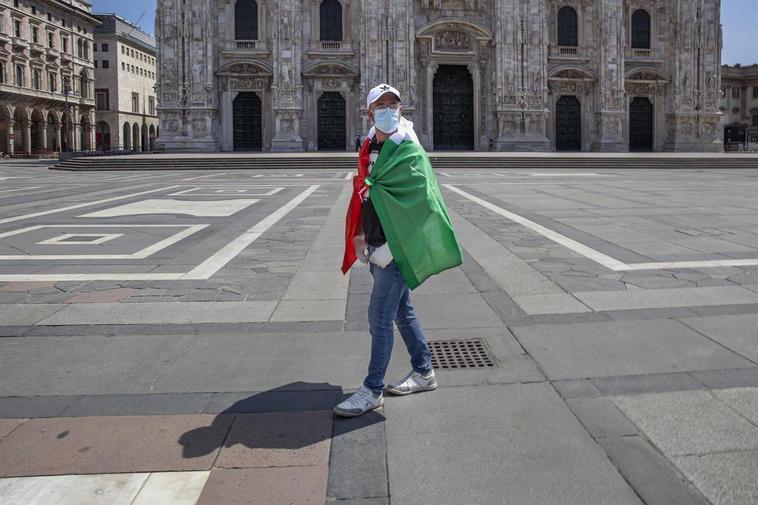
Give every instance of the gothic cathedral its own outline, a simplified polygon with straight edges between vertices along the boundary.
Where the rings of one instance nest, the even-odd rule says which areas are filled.
[[[342,151],[354,149],[355,137],[369,130],[364,96],[372,86],[387,81],[402,93],[405,117],[413,121],[421,142],[429,150],[516,151],[721,151],[719,124],[720,56],[720,0],[279,0],[158,0],[156,31],[158,51],[160,143],[169,151]]]

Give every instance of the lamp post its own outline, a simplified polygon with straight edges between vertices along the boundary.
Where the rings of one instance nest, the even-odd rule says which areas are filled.
[[[64,123],[63,127],[64,131],[63,148],[64,153],[68,151],[68,128],[69,118],[68,99],[68,95],[70,91],[70,79],[66,76],[63,83],[65,102]]]

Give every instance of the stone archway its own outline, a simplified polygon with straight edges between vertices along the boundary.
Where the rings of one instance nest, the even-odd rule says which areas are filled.
[[[481,75],[493,57],[490,44],[495,36],[489,29],[466,18],[450,16],[435,19],[416,30],[416,69],[418,90],[411,82],[411,89],[407,90],[409,98],[406,108],[412,114],[421,143],[429,148],[441,149],[487,150],[489,145],[483,111],[495,108],[495,90],[490,79],[482,79]],[[439,110],[435,104],[440,104],[448,110],[454,100],[459,100],[458,108],[464,107],[464,140],[445,139],[445,135],[451,128],[444,118],[446,113]],[[458,85],[451,88],[455,91],[451,97],[444,97],[438,90],[453,82],[445,81],[458,76]],[[399,68],[397,72],[400,82],[404,81],[405,69]],[[470,97],[467,89],[469,79],[471,83]]]
[[[96,125],[96,149],[99,151],[103,151],[111,149],[111,142],[110,125],[105,121],[99,121]]]
[[[155,125],[150,125],[149,130],[149,148],[151,151],[154,150],[155,146],[154,145],[156,137],[157,138]]]
[[[122,133],[122,148],[127,151],[131,149],[131,128],[129,123],[125,122],[123,126]]]
[[[216,71],[222,91],[221,96],[221,107],[222,151],[243,150],[267,150],[271,148],[273,135],[277,120],[273,111],[274,95],[280,92],[279,88],[272,88],[271,83],[273,70],[267,63],[249,59],[235,60],[223,66]],[[296,124],[292,126],[296,130],[300,127]],[[157,129],[155,134],[160,135]]]
[[[474,150],[474,87],[472,77],[467,67],[462,65],[439,65],[433,81],[433,145],[435,150]]]
[[[141,147],[140,144],[140,133],[139,126],[136,122],[132,126],[132,151],[139,151]]]
[[[81,150],[83,151],[92,149],[91,140],[91,130],[92,126],[89,117],[86,113],[82,115],[80,122],[80,141],[79,145]]]

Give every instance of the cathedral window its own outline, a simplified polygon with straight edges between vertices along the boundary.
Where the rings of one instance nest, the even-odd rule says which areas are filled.
[[[557,24],[558,35],[557,38],[558,46],[567,46],[574,47],[578,46],[578,32],[577,13],[572,7],[564,6],[558,11]]]
[[[637,9],[632,16],[632,48],[645,49],[650,49],[650,31],[651,23],[649,14],[644,9]]]
[[[237,0],[235,7],[235,40],[258,40],[258,6],[256,0]]]
[[[324,0],[320,6],[320,15],[319,19],[320,25],[320,41],[343,41],[342,26],[342,8],[341,3],[337,0]]]

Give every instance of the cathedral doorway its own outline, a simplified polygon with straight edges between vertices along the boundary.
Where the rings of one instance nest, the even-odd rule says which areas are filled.
[[[318,150],[339,150],[344,151],[346,146],[346,111],[345,100],[339,92],[324,92],[318,100]]]
[[[467,67],[462,65],[439,65],[433,80],[433,101],[432,105],[433,121],[433,145],[435,150],[474,150],[474,90],[472,78]]]
[[[260,151],[262,148],[262,130],[261,101],[255,92],[240,92],[233,101],[233,149],[236,151]]]
[[[653,150],[653,123],[654,119],[653,110],[653,105],[647,97],[635,97],[631,103],[629,109],[629,150],[632,152],[649,152]]]
[[[556,151],[581,151],[581,108],[579,100],[574,96],[562,96],[557,100],[556,107],[556,138]]]

